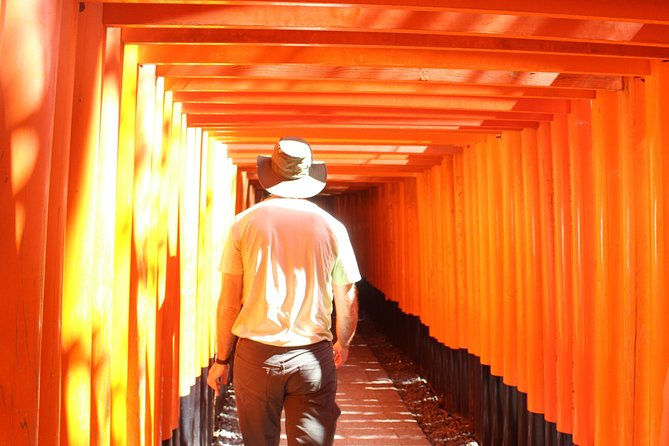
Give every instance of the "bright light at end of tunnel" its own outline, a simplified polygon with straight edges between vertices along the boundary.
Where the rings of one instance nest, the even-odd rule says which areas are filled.
[[[216,150],[220,152],[223,156],[227,157],[228,151],[228,145],[225,143],[221,142],[217,142],[215,148],[216,146]]]

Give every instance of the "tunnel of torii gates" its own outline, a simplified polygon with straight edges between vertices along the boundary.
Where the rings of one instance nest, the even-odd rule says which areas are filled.
[[[1,133],[0,160],[0,445],[106,445],[206,444],[211,431],[213,398],[203,380],[215,352],[214,310],[220,283],[217,267],[223,238],[235,214],[260,199],[254,164],[257,154],[268,154],[279,136],[298,135],[312,142],[315,157],[329,164],[329,184],[317,201],[347,224],[365,280],[360,285],[360,301],[420,363],[451,409],[471,417],[483,445],[568,444],[613,446],[668,445],[669,287],[669,4],[662,1],[536,0],[353,0],[341,3],[275,1],[82,3],[65,0],[2,0],[0,41]]]

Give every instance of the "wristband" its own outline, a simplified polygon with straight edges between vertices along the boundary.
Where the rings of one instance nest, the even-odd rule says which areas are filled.
[[[225,359],[219,359],[217,356],[215,359],[215,363],[221,365],[228,365],[231,359],[230,356]]]

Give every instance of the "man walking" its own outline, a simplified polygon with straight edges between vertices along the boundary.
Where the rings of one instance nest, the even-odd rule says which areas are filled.
[[[242,436],[246,446],[273,446],[279,444],[281,411],[285,408],[286,430],[289,445],[332,445],[340,411],[335,402],[336,388],[336,369],[346,362],[358,319],[355,283],[361,278],[346,228],[331,215],[306,199],[317,195],[325,187],[326,169],[324,163],[314,162],[309,144],[301,138],[290,137],[278,140],[271,157],[259,156],[257,162],[259,182],[272,196],[237,215],[225,245],[220,268],[223,275],[221,292],[217,309],[217,354],[206,381],[218,396],[222,382],[226,381],[235,337],[239,339],[235,349],[233,381]],[[334,345],[331,329],[333,302],[336,316],[336,341]]]

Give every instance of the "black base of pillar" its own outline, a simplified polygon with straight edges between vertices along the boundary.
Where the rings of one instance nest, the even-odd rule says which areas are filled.
[[[180,398],[180,404],[179,427],[172,432],[172,438],[162,441],[162,446],[211,446],[213,441],[213,435],[215,416],[215,407],[213,395],[213,391],[207,386],[206,379],[208,368],[202,369],[200,377],[196,378],[195,384],[191,386],[189,394]]]
[[[358,283],[360,306],[374,323],[378,331],[382,333],[395,345],[401,349],[421,368],[425,378],[437,392],[443,396],[446,408],[471,420],[479,443],[483,446],[574,446],[571,435],[557,432],[555,424],[546,421],[542,415],[527,411],[527,395],[503,383],[502,378],[491,374],[489,366],[481,364],[479,358],[463,349],[452,349],[438,342],[429,335],[428,328],[416,317],[403,313],[395,302],[387,300],[382,292],[363,280]]]

